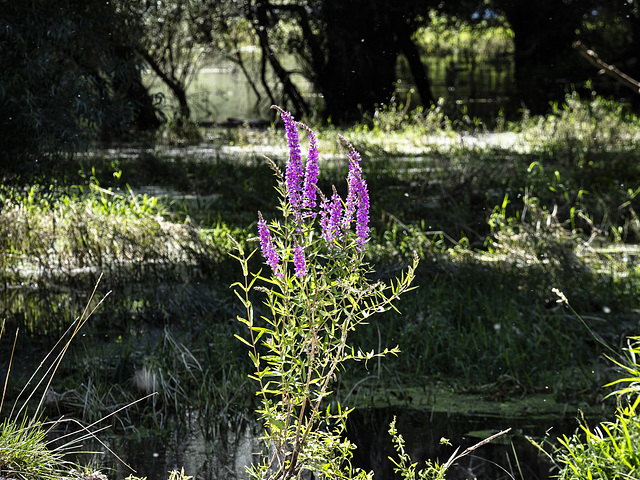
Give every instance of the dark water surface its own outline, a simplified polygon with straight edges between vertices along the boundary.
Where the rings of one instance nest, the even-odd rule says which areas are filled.
[[[387,459],[394,454],[388,430],[393,417],[397,416],[397,430],[405,438],[407,451],[415,461],[435,460],[445,463],[459,445],[460,452],[499,431],[511,428],[509,433],[479,448],[456,463],[448,473],[448,479],[507,479],[544,480],[550,478],[551,463],[525,437],[530,436],[540,441],[546,437],[551,440],[562,434],[571,434],[577,428],[576,408],[564,414],[545,407],[545,399],[526,397],[518,400],[521,404],[516,410],[472,396],[455,393],[441,401],[437,411],[417,398],[411,403],[415,407],[396,406],[355,410],[349,418],[348,433],[351,440],[358,447],[354,454],[354,464],[366,470],[373,470],[377,479],[394,479],[393,464]],[[133,473],[149,480],[166,480],[171,470],[184,468],[185,473],[197,480],[218,480],[232,478],[247,478],[245,467],[255,461],[262,446],[259,438],[260,432],[252,413],[247,412],[228,418],[221,418],[213,428],[198,420],[198,413],[193,413],[168,435],[150,433],[153,425],[135,424],[136,431],[128,427],[123,434],[109,428],[98,435],[104,445],[94,440],[84,442],[83,450],[107,453],[82,455],[81,461],[108,467],[109,478],[121,480]],[[129,341],[132,348],[142,348],[144,341],[152,344],[162,338],[162,328],[154,330],[142,323],[136,328],[118,330],[111,317],[100,312],[81,336],[74,341],[74,348],[96,354],[99,344],[111,345],[120,341]],[[69,297],[67,291],[52,295],[41,304],[27,297],[25,290],[4,291],[5,308],[11,305],[33,321],[33,328],[45,328],[44,317],[55,311],[60,316],[79,310],[69,307],[87,299]],[[15,364],[11,375],[29,374],[42,358],[42,353],[52,345],[40,345],[37,340],[56,337],[41,335],[21,335],[19,343],[20,365]],[[70,325],[69,319],[52,318],[51,330],[55,331],[62,324]],[[3,339],[3,359],[8,358],[11,342]],[[124,296],[122,311],[133,312],[129,305],[132,300]],[[191,289],[184,296],[193,302],[195,290]],[[116,333],[107,336],[105,325],[109,325]],[[452,446],[440,444],[443,437],[450,440]],[[158,296],[167,294],[163,289],[158,289]],[[21,325],[28,330],[31,324],[26,322]],[[206,304],[207,311],[216,307]]]
[[[454,463],[447,473],[447,479],[505,479],[509,478],[533,480],[550,479],[551,462],[525,436],[533,437],[539,442],[546,437],[553,440],[562,433],[573,433],[576,424],[574,419],[567,418],[563,420],[540,419],[502,418],[496,416],[437,413],[421,410],[384,408],[360,411],[355,411],[350,421],[350,434],[359,447],[354,454],[354,460],[359,466],[374,470],[376,478],[383,479],[401,478],[393,472],[394,466],[389,460],[389,455],[397,459],[387,432],[389,423],[397,416],[396,428],[406,441],[406,450],[413,460],[419,462],[417,469],[423,468],[425,459],[445,464],[459,446],[458,453],[503,430],[511,429],[508,433],[478,448]],[[451,445],[441,444],[442,437],[450,441]]]
[[[553,477],[553,464],[525,437],[530,436],[537,441],[552,440],[563,433],[570,434],[576,429],[576,419],[568,418],[555,420],[546,419],[500,418],[496,416],[435,413],[427,410],[391,407],[385,408],[355,410],[349,417],[348,430],[350,439],[359,447],[354,451],[353,465],[375,472],[375,478],[385,480],[402,478],[393,471],[394,466],[388,457],[396,457],[388,432],[389,424],[395,416],[397,420],[396,429],[405,438],[407,452],[421,469],[425,460],[446,462],[459,445],[459,452],[502,430],[511,428],[510,432],[480,447],[455,463],[448,471],[447,478],[454,480],[472,478],[492,480],[499,479],[545,480]],[[171,470],[184,468],[185,474],[193,476],[195,480],[217,480],[233,478],[247,478],[245,467],[258,458],[255,454],[261,447],[258,428],[249,416],[221,423],[210,440],[206,440],[198,432],[197,420],[191,425],[190,433],[176,431],[167,437],[117,438],[101,435],[101,439],[121,458],[119,462],[112,454],[83,456],[83,460],[92,459],[96,463],[110,466],[109,477],[121,479],[132,473],[125,463],[135,470],[139,476],[152,480],[166,480]],[[452,446],[441,444],[441,437],[448,439]],[[89,442],[92,448],[101,449],[100,444]]]

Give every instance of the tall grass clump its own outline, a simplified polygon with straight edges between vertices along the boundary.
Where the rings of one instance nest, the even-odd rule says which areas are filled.
[[[93,182],[88,189],[78,186],[67,191],[56,191],[53,187],[46,189],[34,186],[25,191],[9,187],[0,188],[0,253],[0,281],[6,284],[34,283],[43,279],[68,279],[84,269],[98,269],[110,271],[112,280],[124,275],[129,283],[134,278],[141,280],[169,274],[181,274],[187,266],[193,272],[221,259],[226,236],[217,234],[224,226],[202,230],[189,221],[176,222],[164,206],[154,197],[134,194],[132,190],[125,194],[103,188]]]
[[[5,418],[0,427],[0,472],[3,477],[12,478],[18,477],[27,480],[41,479],[46,480],[57,480],[69,475],[69,471],[62,466],[68,463],[64,461],[64,451],[51,450],[47,446],[47,432],[42,424],[29,425],[25,416],[20,424]]]
[[[586,480],[598,479],[605,480],[631,479],[640,477],[640,381],[640,336],[629,337],[624,358],[620,361],[607,357],[619,368],[623,376],[606,386],[625,385],[609,395],[616,397],[617,405],[613,421],[606,421],[591,429],[584,419],[578,431],[572,436],[564,436],[558,439],[562,447],[556,452],[556,461],[561,467],[558,477],[561,480],[573,479]],[[567,299],[560,293],[561,302]]]
[[[590,98],[584,100],[575,89],[567,93],[563,102],[551,104],[551,111],[548,115],[527,119],[523,123],[523,133],[533,152],[544,153],[567,165],[571,165],[580,168],[601,167],[600,161],[608,152],[635,151],[640,140],[638,133],[639,119],[623,105],[614,100],[600,97],[587,82],[586,89],[590,91]],[[628,160],[625,156],[622,160]]]

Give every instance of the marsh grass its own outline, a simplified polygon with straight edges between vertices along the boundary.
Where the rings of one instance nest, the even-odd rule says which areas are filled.
[[[553,103],[549,115],[526,119],[521,127],[527,141],[533,151],[543,153],[558,160],[571,163],[578,167],[587,167],[599,162],[603,153],[612,152],[618,153],[635,151],[640,140],[638,133],[639,120],[628,107],[615,101],[598,96],[588,82],[585,88],[589,93],[589,97],[583,100],[575,89],[567,93],[563,103]]]
[[[41,419],[43,405],[52,380],[59,368],[71,342],[104,298],[91,307],[95,292],[95,288],[81,316],[74,321],[24,385],[9,413],[2,422],[0,433],[0,476],[11,478],[39,479],[82,478],[74,463],[68,459],[68,455],[79,453],[82,449],[81,442],[89,436],[93,436],[97,433],[96,422],[86,427],[79,422],[71,421],[76,427],[80,427],[75,434],[63,436],[64,441],[54,447],[49,438],[50,430],[70,421],[65,420],[46,422]],[[6,383],[11,372],[14,350],[10,360],[2,398],[2,405],[4,406]]]
[[[178,223],[166,218],[168,214],[155,198],[130,192],[124,195],[91,184],[88,194],[57,192],[39,192],[35,186],[25,193],[3,187],[0,200],[3,206],[0,227],[2,234],[0,248],[7,254],[2,257],[2,280],[5,285],[31,283],[43,279],[53,281],[61,279],[66,280],[87,272],[107,271],[114,280],[119,275],[126,276],[129,282],[166,275],[179,275],[186,270],[197,270],[199,265],[214,262],[221,257],[220,244],[213,241],[220,238],[212,228],[202,231],[188,222]]]
[[[638,122],[618,106],[595,96],[585,101],[572,94],[546,118],[528,119],[505,127],[520,140],[516,148],[481,143],[483,132],[466,129],[463,136],[441,110],[408,112],[398,103],[344,134],[366,157],[363,167],[374,202],[371,209],[372,239],[367,260],[378,267],[373,275],[384,280],[394,276],[416,250],[422,261],[416,276],[421,288],[403,298],[402,316],[386,316],[364,328],[354,339],[366,351],[388,344],[401,344],[404,353],[373,372],[389,388],[442,379],[459,389],[495,384],[496,400],[550,388],[558,399],[576,403],[582,397],[598,402],[604,369],[599,356],[602,349],[556,306],[550,289],[557,286],[568,294],[591,327],[612,344],[617,344],[636,326],[640,255],[633,243],[640,239],[638,187],[632,180],[640,174],[633,152]],[[26,327],[30,335],[58,335],[80,300],[74,289],[87,278],[103,270],[119,292],[94,319],[72,365],[65,367],[65,379],[54,384],[59,399],[47,408],[93,419],[102,408],[112,412],[141,393],[134,381],[136,374],[140,385],[163,385],[163,396],[119,414],[112,424],[129,432],[140,418],[161,429],[176,410],[203,410],[208,419],[253,405],[242,377],[249,367],[238,346],[225,340],[236,334],[234,299],[224,291],[237,275],[237,267],[226,259],[229,233],[244,245],[249,231],[255,230],[255,211],[276,215],[271,173],[259,157],[266,146],[282,133],[273,128],[263,132],[244,129],[203,147],[105,150],[72,159],[66,167],[36,184],[16,180],[2,190],[0,220],[1,269],[5,285],[38,284],[38,289],[7,289],[2,292],[8,324]],[[346,175],[347,164],[336,160],[333,126],[320,133],[320,150],[324,152],[319,183],[324,192]],[[188,351],[202,368],[187,367],[181,360],[183,352],[165,337],[165,331]],[[347,395],[363,375],[347,371],[342,394]],[[91,340],[107,333],[110,345],[96,348]],[[284,151],[273,158],[280,166],[287,156]]]
[[[27,479],[33,479],[40,478],[46,480],[56,480],[68,475],[68,468],[64,467],[69,463],[64,460],[64,451],[53,451],[47,448],[47,434],[44,426],[39,424],[28,426],[26,416],[22,422],[18,423],[5,419],[1,426],[0,435],[0,470],[4,476],[11,477],[18,474]]]
[[[554,459],[560,468],[558,478],[562,480],[571,479],[590,479],[597,478],[605,480],[612,479],[636,478],[640,469],[640,457],[637,452],[640,445],[640,418],[638,410],[640,403],[640,365],[638,358],[640,351],[640,337],[634,336],[629,337],[622,354],[610,346],[578,316],[594,339],[605,347],[609,353],[605,356],[617,369],[616,378],[605,387],[621,386],[608,395],[616,399],[613,421],[600,422],[595,428],[590,428],[587,421],[583,416],[577,432],[571,436],[564,435],[558,439],[560,446],[555,451]],[[556,290],[557,295],[561,298],[557,302],[567,305],[572,313],[576,314],[564,294]]]

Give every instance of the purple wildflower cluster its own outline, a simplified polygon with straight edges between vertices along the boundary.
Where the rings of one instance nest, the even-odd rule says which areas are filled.
[[[302,164],[298,132],[295,123],[294,117],[288,112],[283,112],[282,116],[285,126],[286,134],[290,152],[289,160],[287,163],[285,173],[287,196],[297,218],[302,205],[302,197],[301,193],[302,187]]]
[[[316,189],[317,181],[319,173],[318,158],[318,146],[315,132],[309,130],[308,132],[309,142],[309,149],[307,158],[304,182],[303,207],[310,212],[311,216],[315,216],[313,210],[316,206],[316,198],[317,194]]]
[[[363,179],[360,164],[361,159],[359,154],[352,146],[349,154],[350,168],[348,178],[348,188],[347,209],[356,210],[356,232],[358,245],[362,247],[368,238],[369,232],[369,198],[367,185],[365,180]],[[353,202],[354,206],[350,207],[349,202]]]
[[[340,226],[342,214],[342,200],[336,191],[334,186],[331,201],[325,198],[321,206],[321,217],[320,224],[322,231],[322,236],[327,244],[330,245],[336,240],[341,239],[341,231]]]
[[[279,256],[274,246],[271,238],[269,229],[266,222],[262,216],[261,212],[258,212],[259,219],[258,226],[261,249],[262,252],[267,264],[271,267],[274,273],[280,277],[281,273],[278,268],[280,260]]]
[[[318,164],[318,147],[316,134],[305,125],[298,124],[308,132],[309,142],[309,147],[305,169],[303,170],[298,130],[294,118],[290,113],[279,110],[284,121],[289,151],[289,160],[286,165],[285,178],[287,197],[292,208],[297,223],[301,225],[303,216],[315,217],[315,211],[317,194],[316,188],[319,171]]]
[[[315,218],[317,206],[318,148],[316,133],[303,124],[295,122],[294,117],[288,112],[274,106],[281,114],[284,122],[289,150],[289,159],[286,166],[285,179],[286,195],[293,212],[294,217],[300,233],[305,218]],[[362,176],[362,170],[360,165],[361,157],[349,142],[340,136],[349,149],[349,166],[347,199],[343,202],[334,186],[331,200],[320,194],[322,200],[319,206],[321,236],[332,249],[336,241],[341,240],[355,219],[356,244],[362,249],[369,235],[369,198],[367,185]],[[267,224],[260,213],[258,224],[262,254],[276,276],[284,276],[279,266],[280,258],[274,247]],[[293,259],[296,277],[304,277],[307,273],[307,267],[302,246],[296,242],[293,249]],[[306,130],[309,138],[309,147],[304,174],[297,125]]]
[[[305,261],[303,249],[300,245],[296,244],[293,251],[295,271],[295,275],[299,277],[304,277],[307,273],[306,261]]]

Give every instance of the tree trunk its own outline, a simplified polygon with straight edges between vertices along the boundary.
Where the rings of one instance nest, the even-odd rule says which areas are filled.
[[[386,0],[324,0],[310,3],[305,6],[292,2],[278,3],[267,0],[247,1],[247,16],[253,23],[264,57],[267,58],[283,86],[284,92],[296,110],[308,113],[310,109],[291,81],[289,72],[283,69],[270,45],[269,32],[281,18],[289,19],[300,27],[298,51],[292,50],[299,57],[304,74],[311,80],[323,99],[323,116],[337,122],[349,122],[361,120],[364,113],[372,111],[377,105],[389,103],[395,91],[397,57],[402,50],[407,56],[422,100],[426,105],[433,101],[425,68],[421,63],[419,53],[411,37],[419,22],[416,18],[425,13],[426,6],[422,0],[404,1],[393,4]]]
[[[515,84],[520,101],[532,112],[538,114],[546,113],[550,101],[562,99],[566,90],[574,83],[584,80],[584,69],[580,68],[580,57],[572,48],[576,28],[580,25],[583,12],[579,5],[553,0],[541,0],[535,3],[528,0],[505,0],[500,3],[515,36]]]
[[[160,67],[150,54],[144,50],[140,50],[140,54],[158,76],[167,86],[169,88],[179,104],[179,116],[185,119],[190,119],[190,110],[187,99],[185,87],[175,79],[167,75]]]
[[[248,6],[249,13],[254,20],[253,24],[255,32],[259,38],[263,59],[266,58],[282,85],[283,91],[283,95],[292,102],[295,115],[299,117],[310,113],[310,108],[291,79],[290,73],[282,65],[271,48],[268,37],[267,28],[269,24],[269,20],[268,16],[272,7],[267,0],[262,1],[258,0],[254,6]],[[269,86],[266,83],[266,78],[264,74],[262,76],[263,86],[270,92]]]
[[[133,67],[131,73],[131,78],[124,82],[117,77],[113,78],[113,89],[121,95],[131,101],[135,107],[135,117],[132,123],[138,131],[154,130],[158,129],[161,124],[159,113],[147,88],[143,85],[141,75],[139,70],[133,71]],[[133,65],[133,58],[137,58],[134,49],[129,46],[120,46],[114,49],[115,55]]]
[[[428,106],[436,103],[431,90],[431,85],[428,76],[427,70],[420,58],[420,52],[408,32],[399,32],[398,37],[398,41],[401,49],[407,59],[413,78],[417,90],[420,97],[420,103],[425,106]]]

